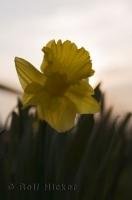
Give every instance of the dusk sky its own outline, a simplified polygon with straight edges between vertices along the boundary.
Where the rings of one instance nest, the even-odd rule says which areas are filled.
[[[41,49],[50,39],[60,39],[64,40],[68,39],[76,43],[79,47],[83,46],[90,52],[93,64],[93,68],[95,69],[96,73],[90,84],[94,85],[101,81],[103,90],[106,92],[109,103],[114,106],[116,110],[125,111],[132,111],[132,91],[131,93],[132,85],[132,8],[132,0],[97,0],[53,0],[27,0],[19,1],[15,0],[5,1],[0,0],[0,79],[0,83],[12,86],[16,88],[21,89],[16,72],[14,62],[14,57],[16,56],[21,57],[26,59],[39,69],[43,55]],[[15,105],[14,96],[5,99],[5,94],[1,92],[0,103],[4,102],[3,110],[0,110],[0,114]]]

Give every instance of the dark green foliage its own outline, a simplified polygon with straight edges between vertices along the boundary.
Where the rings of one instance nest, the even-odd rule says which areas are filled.
[[[97,100],[102,102],[100,115],[82,115],[79,120],[75,128],[68,132],[67,133],[59,134],[44,122],[38,120],[36,114],[31,114],[31,108],[23,109],[20,100],[17,107],[18,111],[11,114],[11,123],[9,128],[5,132],[5,128],[1,124],[0,145],[0,200],[35,200],[39,199],[56,200],[132,200],[132,142],[131,135],[132,129],[128,125],[132,114],[127,114],[120,122],[117,117],[113,117],[111,108],[107,110],[105,107],[104,95],[100,92],[99,85],[95,90],[95,96]],[[57,186],[61,188],[59,190],[52,188]]]

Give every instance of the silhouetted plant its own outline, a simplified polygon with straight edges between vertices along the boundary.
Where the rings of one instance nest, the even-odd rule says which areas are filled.
[[[35,200],[39,199],[70,200],[127,200],[132,199],[132,193],[131,189],[132,179],[132,141],[130,136],[132,131],[128,126],[131,117],[130,113],[126,115],[122,121],[118,122],[118,118],[112,116],[112,108],[107,109],[105,105],[104,95],[101,93],[99,85],[95,90],[95,96],[97,100],[102,102],[102,106],[100,115],[81,115],[77,124],[72,130],[64,134],[58,133],[50,127],[43,121],[38,120],[37,115],[30,112],[32,108],[30,107],[23,109],[20,100],[17,106],[18,111],[11,114],[11,123],[5,132],[5,127],[1,127],[0,144],[0,178],[0,199],[5,200],[21,200],[30,199]],[[62,186],[62,184],[67,187],[70,186],[76,186],[72,189],[66,188],[67,189],[62,188],[58,191],[51,186]],[[40,187],[38,188],[33,188],[34,185]],[[49,183],[51,187],[51,191],[49,188]],[[26,185],[25,189],[22,184]]]

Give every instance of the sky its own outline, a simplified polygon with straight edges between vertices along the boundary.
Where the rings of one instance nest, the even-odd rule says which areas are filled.
[[[115,109],[121,112],[128,111],[132,111],[132,105],[131,101],[132,97],[131,91],[132,85],[132,81],[131,77],[132,71],[132,57],[131,53],[132,45],[132,0],[84,0],[83,1],[77,0],[31,0],[25,0],[21,1],[13,0],[8,1],[6,0],[0,0],[0,78],[0,83],[12,86],[18,89],[21,89],[16,72],[14,62],[14,57],[16,56],[21,57],[26,59],[39,69],[43,56],[41,49],[50,39],[60,39],[64,40],[68,39],[76,43],[79,47],[83,46],[90,52],[93,66],[96,72],[94,76],[91,80],[91,84],[95,85],[101,81],[102,83],[102,88],[106,93],[109,104],[114,105]],[[0,111],[5,113],[15,105],[15,98],[5,98],[5,94],[1,93],[0,99],[0,103],[4,102],[3,107]]]

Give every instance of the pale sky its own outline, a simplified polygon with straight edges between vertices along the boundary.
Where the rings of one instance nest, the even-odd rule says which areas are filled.
[[[97,71],[91,83],[94,84],[100,82],[101,80],[103,88],[108,95],[108,101],[118,109],[132,111],[132,93],[131,95],[132,81],[131,77],[132,71],[132,57],[131,53],[132,45],[132,0],[86,0],[81,1],[79,0],[34,0],[25,0],[21,1],[15,0],[0,0],[0,77],[0,83],[7,84],[20,89],[20,85],[18,79],[15,69],[14,58],[16,56],[24,58],[28,60],[38,68],[42,60],[42,55],[41,49],[50,39],[68,39],[74,42],[79,46],[83,46],[90,51],[93,64],[93,68]],[[12,106],[15,103],[8,103]],[[1,95],[1,99],[5,97]]]

